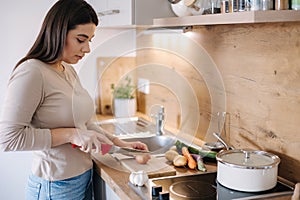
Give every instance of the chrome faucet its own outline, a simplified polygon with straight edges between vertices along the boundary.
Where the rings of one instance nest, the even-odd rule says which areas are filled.
[[[157,114],[155,115],[154,116],[156,120],[156,135],[163,135],[164,133],[164,126],[165,114],[164,107],[162,106],[160,106],[160,108]]]

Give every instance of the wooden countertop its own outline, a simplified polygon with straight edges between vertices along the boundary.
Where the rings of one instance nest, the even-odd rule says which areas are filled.
[[[121,164],[117,161],[113,159],[115,161],[110,163],[109,162],[110,165],[108,166],[108,163],[103,163],[96,158],[94,156],[94,160],[95,166],[94,168],[96,172],[115,193],[123,200],[142,200],[142,199],[129,185],[129,178],[130,172],[123,171],[119,169],[116,169],[115,165],[116,166]],[[199,173],[204,173],[196,170],[192,170],[185,168],[174,167],[175,170],[176,168],[176,175],[180,176],[185,175],[187,175]],[[281,196],[269,198],[266,199],[270,200],[291,200],[291,195],[284,195],[286,196]],[[205,165],[208,171],[208,172],[212,172],[216,171],[216,164],[212,163],[206,163]],[[114,166],[113,168],[111,167],[110,166]]]
[[[116,160],[109,155],[106,155],[101,157],[101,155],[93,155],[95,166],[94,168],[96,172],[117,195],[123,200],[141,200],[142,198],[128,185],[130,172],[125,168]],[[204,173],[196,170],[191,170],[187,168],[183,168],[175,167],[173,166],[176,171],[176,175],[180,176],[181,175],[187,175],[199,173]],[[216,171],[216,164],[214,163],[208,163],[210,164],[205,164],[208,172],[212,172]],[[132,161],[135,162],[135,160]]]

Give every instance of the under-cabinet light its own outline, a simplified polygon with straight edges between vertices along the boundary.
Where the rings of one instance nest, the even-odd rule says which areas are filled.
[[[158,27],[148,28],[147,30],[143,31],[143,34],[148,34],[165,33],[185,33],[191,31],[192,31],[192,26],[177,26],[173,27]]]

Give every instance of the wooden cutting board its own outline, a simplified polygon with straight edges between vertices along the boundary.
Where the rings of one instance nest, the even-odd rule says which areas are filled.
[[[122,165],[130,171],[133,172],[142,170],[146,172],[147,173],[149,178],[155,178],[159,177],[176,175],[176,171],[172,165],[168,164],[168,163],[165,157],[153,157],[145,164],[138,164],[134,158],[126,159],[122,159],[121,161]]]

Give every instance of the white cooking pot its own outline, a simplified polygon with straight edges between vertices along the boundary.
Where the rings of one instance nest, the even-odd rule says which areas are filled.
[[[255,192],[268,190],[274,188],[277,182],[278,166],[280,162],[280,158],[273,154],[262,151],[256,151],[236,149],[234,150],[224,150],[218,153],[216,157],[217,161],[217,181],[222,185],[228,188],[240,191],[251,192]]]

